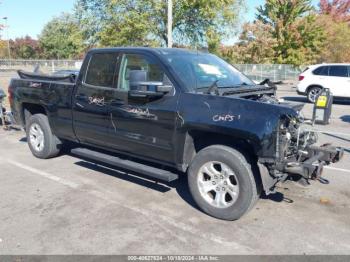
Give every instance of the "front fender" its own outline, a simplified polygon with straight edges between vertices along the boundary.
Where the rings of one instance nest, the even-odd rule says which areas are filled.
[[[178,131],[184,134],[190,130],[201,130],[205,132],[220,134],[230,136],[234,139],[242,139],[251,145],[254,150],[255,155],[260,158],[276,158],[276,143],[279,121],[284,115],[297,116],[297,112],[293,109],[282,105],[276,105],[240,98],[226,97],[209,95],[193,94],[183,94],[180,100],[179,111],[181,118],[181,122],[178,127]]]

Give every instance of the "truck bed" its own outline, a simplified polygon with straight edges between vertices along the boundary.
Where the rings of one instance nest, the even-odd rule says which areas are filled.
[[[30,108],[36,112],[43,112],[48,116],[51,127],[54,133],[64,138],[70,138],[74,137],[72,126],[72,97],[75,85],[75,80],[73,80],[71,76],[53,76],[31,73],[20,71],[18,73],[20,78],[11,79],[10,88],[12,95],[10,100],[12,112],[13,112],[16,122],[20,125],[24,126],[25,113],[23,108]]]

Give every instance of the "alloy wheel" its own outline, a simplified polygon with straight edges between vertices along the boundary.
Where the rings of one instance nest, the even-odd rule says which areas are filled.
[[[211,205],[217,208],[226,208],[234,204],[238,198],[239,192],[239,186],[237,178],[235,174],[231,168],[227,165],[221,162],[215,162],[207,162],[200,168],[197,181],[199,190],[202,197]]]
[[[38,152],[42,151],[44,147],[44,134],[42,128],[37,124],[35,123],[31,125],[29,131],[29,137],[31,146]]]

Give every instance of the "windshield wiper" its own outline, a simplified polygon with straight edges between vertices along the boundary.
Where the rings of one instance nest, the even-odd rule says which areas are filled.
[[[220,80],[221,79],[217,79],[208,87],[202,87],[196,88],[197,91],[200,90],[206,89],[205,94],[210,94],[214,91],[216,95],[220,95],[219,89],[228,89],[233,88],[238,89],[239,87],[244,88],[246,88],[242,86],[253,86],[245,82],[242,82],[242,83],[230,86],[220,86],[220,88],[217,84]]]
[[[231,86],[229,87],[234,87],[247,86],[252,86],[248,84],[249,83],[243,82],[242,83]]]
[[[206,93],[209,94],[213,93],[211,92],[214,91],[216,95],[217,95],[221,94],[219,93],[219,89],[217,84],[219,80],[220,79],[218,79],[214,81],[208,89]]]

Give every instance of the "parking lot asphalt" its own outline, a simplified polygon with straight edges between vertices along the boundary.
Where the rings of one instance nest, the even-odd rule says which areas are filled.
[[[313,127],[329,134],[320,134],[320,143],[329,142],[347,149],[343,160],[324,170],[324,177],[330,180],[331,184],[325,185],[313,180],[309,188],[290,182],[280,185],[274,195],[262,198],[252,211],[238,221],[230,222],[218,220],[201,213],[193,202],[187,188],[186,176],[172,183],[158,183],[130,174],[91,163],[67,154],[48,160],[37,159],[32,156],[25,141],[25,136],[23,131],[0,131],[0,254],[208,254],[350,254],[350,136],[345,135],[349,133],[350,121],[350,103],[341,102],[334,105],[331,125]],[[279,89],[279,96],[289,101],[306,102],[305,98],[296,95],[295,90],[288,86]],[[312,105],[306,104],[304,112],[306,117],[311,117]]]

